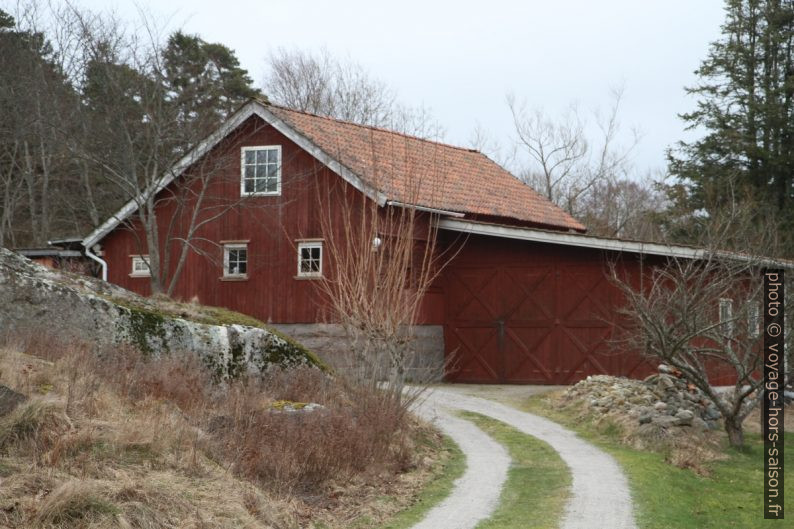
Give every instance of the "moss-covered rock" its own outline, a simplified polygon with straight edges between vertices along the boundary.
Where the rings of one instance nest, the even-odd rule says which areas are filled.
[[[50,270],[0,247],[0,329],[4,332],[51,333],[63,339],[73,338],[96,345],[97,350],[119,344],[126,344],[152,355],[189,352],[199,354],[220,378],[234,377],[246,372],[264,371],[271,366],[290,367],[306,365],[327,369],[317,356],[293,340],[268,328],[258,320],[226,309],[176,302],[166,299],[144,298],[115,286],[100,281]]]

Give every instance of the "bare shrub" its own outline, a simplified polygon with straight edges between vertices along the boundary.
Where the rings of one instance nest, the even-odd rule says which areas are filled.
[[[233,387],[221,395],[222,403],[212,410],[224,419],[216,422],[207,447],[219,458],[230,459],[234,471],[280,492],[306,492],[333,481],[343,481],[357,473],[403,470],[407,465],[405,448],[411,427],[400,401],[379,390],[373,390],[331,379],[317,370],[305,368],[292,371],[279,371],[262,380],[251,380]],[[302,406],[309,401],[322,404],[323,408],[310,411],[301,411]],[[272,405],[292,400],[295,411]]]
[[[270,492],[282,495],[315,493],[334,483],[344,482],[355,476],[404,471],[415,464],[410,438],[415,427],[399,397],[378,388],[347,383],[313,368],[273,369],[265,374],[217,383],[195,354],[175,354],[150,357],[126,347],[93,355],[85,344],[59,345],[44,341],[27,343],[29,350],[57,360],[43,363],[52,381],[54,396],[33,399],[0,422],[0,449],[35,445],[38,459],[51,468],[79,468],[82,475],[100,478],[108,475],[107,466],[121,463],[163,468],[173,465],[192,476],[207,473],[202,461],[213,461]],[[322,406],[304,410],[306,403],[316,403]],[[117,424],[111,432],[105,427],[109,423]],[[72,428],[72,421],[79,421],[80,428]]]

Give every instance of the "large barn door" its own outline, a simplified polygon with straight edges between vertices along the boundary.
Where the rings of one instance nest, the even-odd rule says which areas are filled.
[[[497,322],[500,316],[499,295],[499,271],[494,268],[481,268],[458,268],[448,274],[447,297],[448,314],[445,335],[445,348],[452,353],[450,371],[457,374],[456,379],[461,381],[476,382],[497,382],[501,380],[503,370],[498,353],[502,337]]]
[[[610,354],[608,348],[615,292],[601,266],[554,261],[545,264],[484,267],[453,267],[448,270],[447,298],[446,349],[452,356],[452,364],[448,372],[448,379],[463,382],[488,382],[562,384],[572,383],[591,374],[606,373],[631,375],[641,363],[633,356]]]
[[[458,381],[477,382],[519,382],[552,383],[555,358],[555,345],[551,335],[553,322],[555,281],[553,267],[473,267],[450,270],[447,289],[448,313],[445,337],[447,351],[452,352],[451,378]]]

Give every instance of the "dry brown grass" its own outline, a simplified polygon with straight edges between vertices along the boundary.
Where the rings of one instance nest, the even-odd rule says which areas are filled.
[[[96,356],[80,345],[65,346],[45,336],[33,336],[0,346],[0,383],[27,395],[29,399],[0,420],[0,527],[94,528],[227,527],[308,527],[321,518],[326,527],[345,527],[363,512],[372,520],[384,519],[407,503],[426,477],[438,436],[417,423],[387,394],[351,386],[311,368],[272,372],[263,378],[252,378],[219,385],[212,383],[210,374],[190,355],[174,355],[150,360],[132,350],[120,349]],[[286,412],[272,407],[277,400],[320,403],[324,408],[309,412]],[[433,440],[417,448],[416,437]],[[392,496],[394,501],[382,503],[383,496]]]

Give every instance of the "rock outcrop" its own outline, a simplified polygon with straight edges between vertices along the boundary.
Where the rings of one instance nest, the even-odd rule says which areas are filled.
[[[0,333],[47,333],[65,340],[77,340],[95,345],[98,350],[120,344],[130,345],[148,354],[195,352],[221,376],[233,376],[246,371],[264,370],[269,366],[322,365],[315,355],[290,339],[245,316],[238,315],[241,323],[234,323],[234,313],[223,310],[223,322],[212,320],[221,310],[191,306],[189,310],[175,310],[173,304],[156,302],[107,283],[87,277],[50,270],[4,248],[0,248]]]

